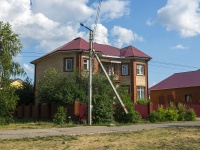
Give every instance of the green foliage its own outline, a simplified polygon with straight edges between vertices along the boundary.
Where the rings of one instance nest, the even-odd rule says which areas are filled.
[[[22,45],[19,39],[19,35],[13,32],[9,23],[6,23],[0,22],[0,38],[1,36],[0,45],[0,89],[1,87],[3,88],[7,86],[10,86],[10,77],[13,76],[19,75],[23,75],[25,74],[24,70],[20,67],[19,63],[13,61],[13,57],[17,56],[21,51]]]
[[[125,113],[122,107],[119,103],[116,105],[115,114],[115,119],[116,121],[122,123],[120,122],[127,123],[136,123],[140,121],[141,119],[141,118],[140,114],[136,111],[134,109],[134,104],[131,100],[130,97],[131,96],[126,93],[122,94],[121,93],[121,98],[128,111],[128,114]]]
[[[15,94],[15,89],[11,87],[7,87],[6,89],[4,86],[4,88],[0,90],[0,124],[8,124],[12,122],[13,122],[13,117],[12,115],[16,107],[17,102],[18,98]]]
[[[144,99],[138,99],[137,102],[137,104],[142,105],[147,105],[149,103],[148,100]]]
[[[65,114],[67,114],[67,110],[62,106],[60,106],[59,105],[58,110],[53,119],[53,122],[56,124],[60,125],[66,123],[66,119],[67,115]]]
[[[186,109],[184,105],[180,103],[178,103],[177,109],[178,115],[178,119],[176,120],[180,121],[184,121],[185,119]]]
[[[186,112],[185,116],[185,120],[188,121],[195,121],[196,119],[196,114],[194,110],[195,109],[190,109]]]
[[[172,102],[165,110],[163,107],[164,106],[159,106],[158,110],[157,111],[153,111],[152,114],[151,112],[148,118],[150,122],[158,122],[173,121],[177,121],[178,117],[178,114],[176,109],[173,104]]]
[[[78,102],[82,103],[86,102],[87,98],[87,78],[78,74],[77,72],[66,75],[64,75],[60,73],[54,68],[49,68],[45,73],[43,77],[41,78],[37,87],[37,92],[36,90],[37,96],[37,100],[42,103],[48,103],[48,102],[60,104],[73,103],[75,99],[79,99],[80,101]]]
[[[150,113],[148,117],[149,121],[153,123],[157,122],[162,119],[159,118],[161,118],[161,114],[156,111],[154,111]]]
[[[109,98],[107,94],[102,94],[104,95],[94,95],[93,97],[93,101],[92,118],[94,123],[110,123],[114,121],[113,112],[114,114],[113,105],[113,100]]]
[[[0,22],[0,38],[1,36],[0,45],[0,124],[8,124],[13,121],[12,114],[15,109],[17,102],[18,98],[15,94],[15,89],[9,86],[11,82],[10,77],[13,76],[19,75],[23,75],[25,74],[24,70],[20,67],[19,63],[13,61],[13,57],[17,56],[21,51],[22,45],[20,42],[18,35],[19,37],[19,35],[13,32],[9,23],[6,23]]]
[[[177,108],[172,104],[174,103],[170,103],[168,107],[165,109],[164,110],[162,106],[159,106],[158,111],[152,111],[154,112],[150,113],[149,117],[148,117],[150,122],[156,122],[173,121],[184,121],[184,120],[188,121],[192,121],[196,120],[196,115],[194,110],[193,109],[189,109],[187,112],[186,109],[184,105],[180,103],[178,104]]]
[[[17,88],[16,91],[16,95],[17,95],[19,99],[18,101],[18,105],[25,104],[34,103],[34,87],[32,81],[28,76],[23,82],[22,85],[22,87]]]

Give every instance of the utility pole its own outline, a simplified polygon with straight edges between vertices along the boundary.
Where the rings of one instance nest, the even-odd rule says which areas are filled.
[[[92,53],[93,47],[93,30],[92,30],[84,25],[85,24],[80,23],[80,25],[84,27],[90,31],[89,40],[89,74],[88,89],[88,124],[91,125],[92,125],[92,55],[93,51]]]

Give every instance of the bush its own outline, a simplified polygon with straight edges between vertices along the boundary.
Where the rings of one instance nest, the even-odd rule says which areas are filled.
[[[67,114],[67,110],[62,106],[60,106],[59,105],[58,110],[53,119],[53,121],[54,123],[59,125],[62,124],[66,123],[66,119],[67,115],[65,114]]]
[[[13,115],[12,115],[14,111],[16,108],[16,106],[18,98],[15,94],[15,89],[11,87],[6,87],[8,88],[4,88],[0,90],[0,125],[8,124],[13,122],[14,121],[13,119]]]
[[[158,111],[154,111],[151,113],[150,114],[148,118],[150,122],[158,122],[173,121],[177,121],[178,115],[176,110],[173,104],[170,104],[168,108],[166,109],[163,108],[163,106],[159,106]]]
[[[115,119],[117,122],[128,123],[136,123],[140,121],[141,120],[141,116],[138,112],[134,110],[134,103],[130,100],[130,96],[126,94],[125,93],[122,97],[124,104],[126,107],[128,111],[128,114],[125,113],[121,105],[119,104],[116,105],[115,114]]]
[[[177,121],[178,115],[177,111],[173,109],[167,109],[166,108],[164,117],[166,121]]]
[[[177,110],[178,116],[177,120],[180,121],[184,121],[185,119],[186,109],[184,105],[180,103],[178,103]]]
[[[93,107],[92,112],[93,113],[92,118],[94,123],[110,123],[114,121],[113,112],[114,114],[113,105],[113,100],[110,100],[108,96],[109,95],[104,94],[102,95],[94,95]]]
[[[196,119],[196,114],[194,110],[195,109],[189,109],[185,114],[185,120],[188,121],[195,121]]]
[[[149,103],[148,100],[144,99],[138,99],[137,102],[137,104],[142,105],[147,105]]]
[[[158,122],[159,122],[161,117],[160,115],[161,114],[155,111],[154,111],[150,113],[148,117],[148,120],[153,123]]]

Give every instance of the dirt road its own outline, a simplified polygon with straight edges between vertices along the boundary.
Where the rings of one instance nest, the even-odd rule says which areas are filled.
[[[174,123],[156,124],[141,124],[125,126],[115,126],[111,127],[101,126],[83,126],[79,127],[63,128],[58,128],[38,129],[30,129],[10,130],[4,130],[0,131],[0,139],[19,138],[29,137],[44,136],[66,135],[71,135],[90,134],[106,133],[117,132],[123,132],[132,131],[145,130],[159,128],[171,128],[191,126],[192,127],[196,126],[200,127],[200,121],[195,121],[193,122],[178,122]]]

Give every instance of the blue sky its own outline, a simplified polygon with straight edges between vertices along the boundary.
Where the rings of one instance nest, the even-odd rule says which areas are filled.
[[[96,42],[121,47],[132,45],[149,55],[153,58],[149,63],[149,85],[150,87],[155,84],[166,78],[174,73],[192,71],[199,69],[200,43],[200,10],[199,6],[200,0],[116,0],[102,0],[100,14],[95,37]],[[20,34],[20,38],[23,45],[22,53],[14,59],[20,63],[27,73],[28,77],[34,78],[34,66],[30,64],[31,61],[60,46],[68,42],[77,37],[81,37],[88,41],[88,31],[79,25],[80,21],[90,28],[94,25],[98,3],[98,0],[51,0],[32,0],[32,5],[30,5],[30,0],[0,0],[0,20],[6,22],[10,22],[15,32]]]

